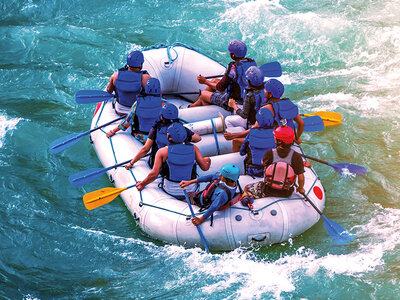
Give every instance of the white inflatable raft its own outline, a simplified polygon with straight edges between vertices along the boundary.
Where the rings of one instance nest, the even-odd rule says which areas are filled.
[[[298,194],[294,193],[291,197],[285,199],[273,197],[257,199],[254,204],[254,211],[250,210],[239,202],[230,208],[214,213],[213,226],[208,219],[201,227],[210,250],[231,250],[242,246],[246,247],[253,244],[264,245],[283,242],[306,231],[318,221],[320,216],[313,207]],[[154,238],[169,243],[177,244],[189,247],[202,246],[201,240],[195,227],[190,220],[190,211],[186,202],[177,200],[164,192],[159,186],[159,178],[140,192],[134,187],[122,192],[121,197],[142,230]],[[153,77],[160,79],[162,92],[177,92],[194,91],[204,88],[197,81],[196,77],[199,73],[205,76],[223,74],[225,67],[203,54],[186,46],[180,44],[171,46],[159,45],[144,51],[145,62],[143,67]],[[109,140],[105,134],[117,125],[117,123],[91,133],[91,141],[103,166],[108,167],[133,158],[143,145],[130,134],[130,129],[125,132],[120,131]],[[219,170],[221,166],[227,163],[236,163],[244,174],[243,158],[237,153],[232,153],[231,141],[226,141],[221,133],[202,135],[202,141],[197,144],[204,156],[210,156],[212,161],[210,170],[206,173],[213,173]],[[219,132],[220,121],[218,113],[229,115],[227,111],[215,106],[202,107],[180,110],[180,118],[187,122],[209,120],[192,127],[196,132],[206,130],[210,119],[214,117],[215,126]],[[110,178],[118,188],[131,186],[145,178],[150,170],[147,164],[147,158],[143,158],[128,172],[123,166],[107,172]],[[322,212],[325,200],[324,190],[316,173],[312,168],[305,168],[305,189],[308,196]],[[98,104],[91,125],[92,129],[118,118],[111,101]],[[243,174],[239,180],[241,187],[260,180]],[[180,99],[168,99],[169,102],[179,106],[188,102],[181,97]],[[199,167],[197,172],[200,176],[206,174]],[[185,99],[192,101],[196,99],[195,95]],[[195,213],[199,213],[199,207],[193,206]],[[302,152],[300,147],[294,146],[295,151]],[[215,139],[219,140],[217,148]]]

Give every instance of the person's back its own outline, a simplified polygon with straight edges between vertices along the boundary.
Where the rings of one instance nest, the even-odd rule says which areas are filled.
[[[160,113],[162,106],[160,83],[158,79],[154,78],[150,78],[147,82],[145,88],[145,94],[138,97],[137,101],[136,110],[136,114],[138,121],[138,126],[135,127],[140,132],[148,134],[150,130],[156,121]]]
[[[273,132],[273,121],[274,121],[272,113],[266,108],[261,108],[256,115],[256,124],[251,128],[249,133],[246,137],[243,144],[240,149],[240,155],[246,155],[245,161],[244,159],[246,173],[251,176],[262,177],[263,175],[263,170],[262,159],[266,151],[275,147],[275,142]]]
[[[267,100],[267,105],[272,106],[272,110],[274,115],[276,127],[284,123],[295,131],[295,142],[299,144],[301,143],[300,137],[303,131],[304,127],[304,122],[301,116],[300,116],[298,107],[288,98],[281,98],[284,92],[284,87],[282,83],[278,80],[274,79],[269,79],[265,84],[265,88]],[[298,123],[297,130],[294,125],[294,122]]]
[[[298,184],[297,191],[300,193],[304,193],[304,166],[302,158],[300,154],[291,149],[294,139],[294,132],[289,126],[280,126],[274,130],[274,134],[277,147],[266,152],[263,158],[263,163],[265,171],[264,180],[264,188],[263,192],[265,196],[270,196],[289,197],[294,191],[293,185],[297,175],[298,179]]]
[[[142,51],[132,51],[127,58],[127,65],[113,74],[107,87],[107,91],[111,93],[115,91],[116,97],[115,109],[118,114],[128,114],[132,106],[136,101],[138,96],[145,87],[146,82],[150,77],[146,71],[142,71],[142,66],[144,62],[144,57]]]

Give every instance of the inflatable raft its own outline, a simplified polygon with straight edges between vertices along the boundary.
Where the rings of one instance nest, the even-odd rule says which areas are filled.
[[[202,231],[211,250],[232,250],[238,247],[273,244],[285,241],[304,232],[316,223],[320,216],[316,211],[301,195],[295,193],[289,198],[281,198],[271,197],[255,200],[253,211],[238,202],[230,208],[214,213],[213,224],[208,220],[201,225]],[[165,242],[189,247],[202,246],[198,232],[190,219],[190,211],[186,202],[178,200],[164,192],[159,186],[161,179],[157,179],[140,192],[134,187],[123,191],[121,196],[125,204],[142,230],[154,238]],[[205,76],[224,74],[225,67],[208,56],[181,44],[171,46],[157,45],[144,51],[145,62],[143,67],[151,76],[159,79],[163,93],[174,92],[196,91],[205,87],[197,82],[196,75],[201,74]],[[212,162],[207,174],[217,172],[225,163],[236,163],[242,171],[239,182],[243,189],[247,184],[261,180],[244,174],[243,157],[236,153],[232,153],[232,141],[226,141],[221,133],[213,133],[220,131],[222,123],[220,114],[227,117],[230,113],[219,107],[211,105],[206,107],[180,109],[179,117],[190,124],[185,125],[202,135],[202,141],[196,144],[204,156],[209,156]],[[105,134],[119,123],[115,123],[91,133],[92,144],[103,166],[109,167],[133,158],[143,145],[131,135],[129,129],[125,132],[120,131],[109,139]],[[108,173],[110,180],[119,188],[128,187],[145,178],[150,170],[146,157],[138,161],[130,171],[122,167],[111,169]],[[305,189],[308,196],[322,212],[325,200],[324,190],[316,173],[312,168],[305,168]],[[98,102],[91,125],[92,130],[119,117],[114,111],[112,101]],[[184,97],[172,97],[165,99],[179,108],[197,99],[197,94]],[[200,216],[199,208],[193,205],[194,212]],[[302,149],[294,144],[295,151],[302,153]],[[200,176],[206,174],[199,167],[197,171]]]

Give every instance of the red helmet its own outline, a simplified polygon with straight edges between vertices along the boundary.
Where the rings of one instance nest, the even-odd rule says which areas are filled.
[[[293,142],[294,138],[294,133],[293,129],[288,126],[279,126],[273,132],[276,139],[279,140],[283,141],[286,144],[290,144]]]

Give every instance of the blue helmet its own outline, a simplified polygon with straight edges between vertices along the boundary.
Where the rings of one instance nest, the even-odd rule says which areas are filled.
[[[245,73],[246,78],[250,83],[253,86],[260,86],[263,84],[264,80],[264,75],[262,71],[257,67],[255,66],[250,66]]]
[[[167,132],[169,136],[170,136],[173,143],[178,143],[176,144],[183,143],[187,137],[187,132],[185,128],[182,124],[178,122],[174,122],[174,123],[170,125],[167,129]]]
[[[234,54],[236,58],[241,58],[245,57],[247,52],[247,48],[244,42],[240,41],[241,40],[233,39],[235,40],[231,40],[228,46],[228,50],[229,52]]]
[[[259,110],[256,115],[256,119],[258,123],[258,125],[262,128],[272,127],[272,126],[274,122],[274,117],[272,113],[269,109],[264,107]]]
[[[227,164],[223,166],[222,167],[220,170],[220,174],[224,177],[230,179],[234,181],[237,181],[240,175],[240,171],[239,167],[234,164]]]
[[[160,82],[157,78],[149,78],[146,83],[145,88],[145,92],[146,94],[155,95],[160,95],[161,91]]]
[[[178,118],[178,113],[179,115],[178,109],[176,106],[170,103],[167,103],[162,106],[160,113],[163,117],[163,118],[172,120]]]
[[[282,83],[279,80],[275,79],[269,79],[265,84],[264,88],[265,86],[266,91],[272,93],[272,96],[275,98],[279,98],[283,95],[284,91],[284,87]]]
[[[139,68],[144,62],[144,57],[142,52],[140,51],[133,51],[128,55],[127,60],[127,65],[131,67],[134,67]]]

